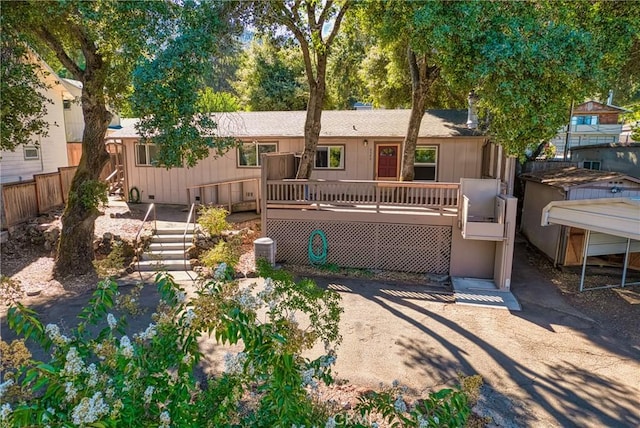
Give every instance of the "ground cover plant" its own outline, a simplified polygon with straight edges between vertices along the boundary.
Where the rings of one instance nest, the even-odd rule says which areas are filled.
[[[113,310],[119,297],[117,284],[109,279],[100,282],[88,304],[81,313],[79,325],[67,331],[55,324],[42,325],[35,312],[16,302],[9,311],[8,321],[11,328],[26,339],[36,340],[51,356],[43,361],[33,361],[24,357],[25,349],[23,343],[3,344],[3,352],[10,349],[16,364],[2,368],[0,427],[29,426],[81,426],[104,427],[127,426],[196,427],[245,426],[249,427],[336,426],[352,427],[375,426],[380,422],[392,426],[463,426],[469,413],[466,395],[456,388],[436,392],[410,406],[404,400],[401,386],[363,395],[358,406],[347,413],[319,401],[315,392],[320,384],[333,382],[331,370],[341,338],[338,329],[341,310],[339,294],[318,287],[310,280],[294,281],[289,274],[261,263],[259,270],[265,286],[247,285],[229,278],[227,267],[221,263],[213,279],[201,282],[192,298],[168,274],[158,274],[155,281],[161,301],[146,330],[131,335],[124,315],[115,316]],[[198,365],[203,356],[198,347],[198,338],[211,334],[220,344],[240,344],[242,352],[225,355],[225,372],[205,379],[199,376]],[[315,358],[302,356],[317,343],[325,344],[325,353]]]

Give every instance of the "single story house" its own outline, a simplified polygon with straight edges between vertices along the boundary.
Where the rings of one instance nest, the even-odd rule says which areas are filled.
[[[304,147],[304,124],[306,111],[273,111],[221,113],[216,115],[220,135],[237,137],[243,143],[220,158],[211,157],[200,161],[194,168],[164,168],[155,165],[156,147],[152,144],[140,144],[135,125],[137,119],[121,119],[122,128],[111,133],[107,140],[121,145],[127,193],[134,189],[141,202],[154,202],[176,204],[189,204],[196,200],[224,204],[234,204],[255,199],[257,194],[257,180],[232,184],[229,191],[220,191],[214,183],[260,179],[260,156],[265,153],[301,153]],[[350,110],[348,111],[323,111],[321,132],[311,179],[338,180],[397,180],[400,174],[401,146],[408,127],[410,110]],[[483,151],[488,142],[488,138],[466,127],[467,110],[433,110],[425,112],[420,130],[416,152],[416,180],[422,181],[458,183],[461,178],[481,178],[483,174]]]
[[[623,173],[640,179],[640,142],[629,142],[631,143],[605,144],[591,145],[572,148],[571,160],[583,168],[607,171],[613,171]]]
[[[530,242],[558,264],[563,265],[577,265],[582,263],[582,259],[585,231],[577,228],[558,225],[542,226],[541,221],[543,210],[551,202],[562,201],[592,200],[610,198],[640,198],[640,179],[617,172],[600,171],[574,167],[551,170],[536,171],[520,175],[525,182],[525,187],[521,225],[521,230]]]

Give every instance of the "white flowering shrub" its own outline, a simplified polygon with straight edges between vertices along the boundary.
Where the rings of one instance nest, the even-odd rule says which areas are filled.
[[[137,333],[127,331],[125,318],[111,313],[118,295],[117,284],[108,280],[102,281],[79,317],[83,322],[68,332],[53,324],[43,325],[33,311],[19,304],[10,308],[7,319],[11,328],[27,339],[35,339],[52,357],[46,361],[29,361],[0,384],[0,427],[55,426],[106,427],[134,426],[175,427],[339,427],[377,426],[374,422],[363,425],[358,418],[334,411],[318,399],[317,387],[333,382],[331,369],[335,361],[335,347],[341,341],[337,325],[342,311],[338,293],[320,289],[310,280],[295,281],[287,274],[262,263],[259,270],[264,279],[264,287],[242,285],[228,276],[226,266],[219,266],[212,281],[201,283],[193,299],[168,275],[160,274],[155,278],[161,300],[149,326]],[[357,410],[362,416],[383,415],[386,420],[411,426],[462,426],[469,407],[458,391],[444,390],[415,405],[408,406],[400,395],[389,392],[363,396]],[[196,369],[202,357],[197,339],[210,334],[220,343],[242,345],[242,351],[224,356],[224,372],[199,384]],[[318,343],[324,343],[327,352],[314,360],[301,355]],[[29,394],[8,398],[5,393],[18,385]]]

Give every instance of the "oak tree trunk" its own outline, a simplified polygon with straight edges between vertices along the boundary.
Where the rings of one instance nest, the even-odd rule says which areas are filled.
[[[297,173],[296,178],[301,179],[310,179],[314,165],[314,161],[321,128],[321,119],[326,89],[326,70],[328,55],[317,54],[316,77],[308,76],[310,92],[305,123],[305,145],[300,164]]]
[[[66,207],[62,217],[62,229],[55,263],[54,274],[57,278],[63,278],[72,275],[82,275],[93,271],[94,252],[93,248],[95,221],[100,214],[95,203],[100,174],[109,157],[105,147],[105,135],[112,116],[110,112],[106,109],[101,79],[97,79],[98,83],[85,80],[82,93],[82,104],[84,119],[84,128],[82,146],[82,155],[75,175],[72,182]]]
[[[315,155],[321,129],[321,116],[325,90],[324,83],[311,88],[305,123],[305,144],[296,178],[301,179],[309,179],[313,170]]]
[[[424,117],[427,94],[431,86],[439,74],[439,68],[436,66],[428,66],[426,58],[417,59],[415,54],[409,47],[408,56],[412,80],[412,103],[410,117],[407,131],[403,144],[403,149],[400,179],[402,181],[413,181],[415,176],[414,169],[416,145],[423,116]]]

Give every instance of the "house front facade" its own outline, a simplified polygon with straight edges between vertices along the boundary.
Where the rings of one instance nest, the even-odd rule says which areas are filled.
[[[193,168],[173,168],[168,170],[155,164],[156,147],[152,144],[140,144],[135,127],[136,119],[122,119],[122,129],[114,132],[108,137],[123,147],[127,191],[140,195],[140,201],[176,204],[189,204],[197,200],[223,204],[230,202],[237,203],[255,198],[258,191],[257,185],[250,182],[237,183],[228,191],[221,191],[212,183],[259,179],[261,155],[267,153],[302,153],[304,146],[304,111],[287,112],[240,112],[219,114],[216,118],[221,135],[236,137],[242,143],[219,158],[210,157],[201,161]],[[408,126],[409,110],[355,110],[351,111],[323,111],[321,133],[314,161],[311,179],[334,180],[372,180],[393,181],[399,179],[402,153],[402,143]],[[415,170],[417,181],[458,183],[461,178],[482,178],[483,147],[487,144],[487,138],[466,127],[467,112],[460,110],[427,111],[424,116],[417,144]]]

